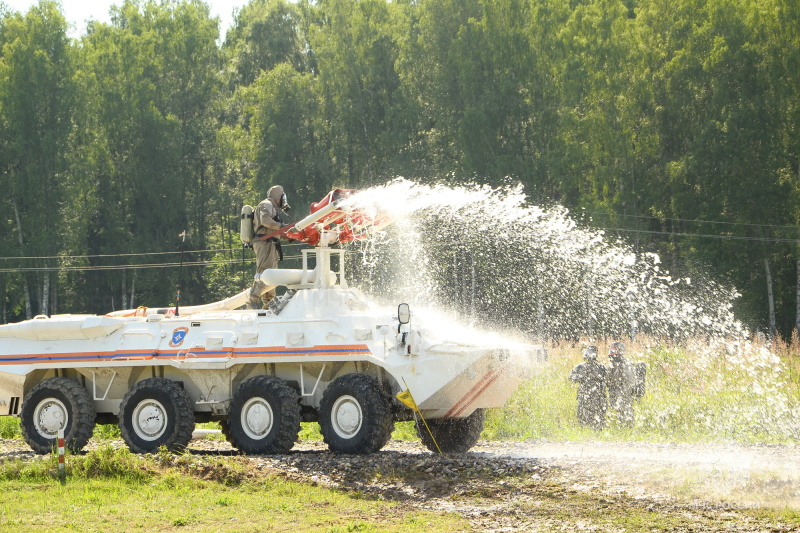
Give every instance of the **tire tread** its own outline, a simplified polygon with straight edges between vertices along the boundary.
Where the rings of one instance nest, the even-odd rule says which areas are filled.
[[[341,376],[332,382],[323,394],[320,410],[320,427],[323,439],[333,453],[368,454],[376,452],[385,446],[388,442],[394,429],[394,424],[390,398],[373,378],[364,374],[351,373]],[[330,408],[338,397],[345,394],[353,395],[356,399],[364,399],[361,406],[363,415],[362,431],[366,428],[366,432],[348,440],[342,439],[333,429],[330,418]]]
[[[50,390],[62,394],[73,409],[65,436],[65,447],[75,453],[81,451],[86,445],[92,436],[94,429],[96,417],[93,403],[87,390],[75,380],[63,377],[55,377],[44,380],[32,388],[26,396],[21,410],[21,431],[24,439],[37,454],[50,454],[56,444],[56,439],[44,444],[33,424],[33,420],[27,420],[33,415],[36,405],[31,406],[30,401],[43,391]]]
[[[298,394],[283,380],[271,375],[262,375],[251,378],[239,385],[231,403],[227,424],[228,440],[237,449],[248,454],[280,454],[287,453],[294,445],[298,438],[300,429],[301,415]],[[238,421],[234,421],[233,417],[239,416],[244,403],[255,394],[273,392],[278,400],[279,413],[275,413],[273,405],[273,423],[278,425],[278,433],[270,438],[265,438],[263,442],[255,441],[245,434]]]
[[[438,453],[440,448],[443,454],[458,454],[465,453],[475,445],[479,439],[484,427],[484,409],[477,409],[469,416],[462,418],[453,418],[427,421],[435,442],[417,414],[415,418],[415,428],[422,442],[430,451]]]
[[[119,414],[119,425],[123,439],[133,453],[152,453],[162,446],[173,452],[184,450],[191,440],[195,425],[194,413],[191,399],[186,392],[177,382],[163,378],[149,378],[139,382],[130,389],[123,398]],[[125,422],[125,414],[129,403],[134,396],[147,388],[165,394],[172,403],[175,413],[175,419],[174,428],[171,434],[145,445],[141,445],[136,442],[138,438],[132,428],[128,428]]]

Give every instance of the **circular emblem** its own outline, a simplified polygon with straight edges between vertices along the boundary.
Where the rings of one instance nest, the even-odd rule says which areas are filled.
[[[169,343],[170,347],[177,347],[181,345],[185,339],[185,338],[188,333],[188,327],[179,327],[174,330],[172,334],[171,339]]]

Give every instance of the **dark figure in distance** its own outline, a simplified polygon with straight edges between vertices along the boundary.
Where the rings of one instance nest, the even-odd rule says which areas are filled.
[[[577,415],[579,423],[583,426],[591,427],[596,430],[604,429],[607,404],[606,385],[606,367],[597,361],[598,354],[596,346],[589,346],[584,350],[583,357],[585,361],[577,365],[570,373],[569,380],[578,383],[577,400]]]
[[[619,424],[629,427],[633,425],[634,419],[633,401],[637,398],[637,371],[633,363],[624,356],[625,348],[624,344],[620,342],[613,342],[610,347],[609,353],[610,367],[608,374],[608,382],[609,406],[611,410],[616,411],[616,416]]]

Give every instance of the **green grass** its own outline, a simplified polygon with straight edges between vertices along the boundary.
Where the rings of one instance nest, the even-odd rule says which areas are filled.
[[[0,438],[6,439],[21,438],[21,433],[18,418],[9,416],[2,416],[0,419]]]
[[[743,345],[725,350],[699,345],[692,348],[669,348],[628,343],[629,359],[648,363],[647,392],[641,401],[635,403],[636,422],[632,429],[615,425],[612,414],[605,430],[597,432],[578,426],[576,415],[576,387],[566,379],[571,369],[581,361],[582,347],[561,346],[551,349],[548,362],[538,369],[534,377],[521,385],[503,408],[489,411],[483,437],[491,440],[516,439],[581,440],[587,439],[668,441],[677,442],[716,441],[751,443],[794,442],[800,437],[800,359],[795,350],[782,352],[774,347],[772,352],[761,346]]]
[[[105,447],[83,455],[67,457],[67,475],[63,482],[58,479],[56,457],[45,457],[31,461],[12,460],[0,462],[0,486],[5,494],[13,494],[14,498],[6,498],[0,514],[0,532],[37,531],[204,531],[212,532],[239,531],[302,531],[331,533],[352,531],[443,532],[468,530],[467,522],[454,515],[423,512],[385,502],[366,499],[362,496],[294,482],[272,475],[251,475],[246,463],[235,458],[200,458],[189,455],[174,455],[164,452],[148,456],[137,456],[125,451]]]

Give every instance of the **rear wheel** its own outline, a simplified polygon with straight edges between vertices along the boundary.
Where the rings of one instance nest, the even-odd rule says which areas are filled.
[[[275,454],[286,453],[292,448],[298,437],[301,417],[298,394],[282,379],[272,376],[257,376],[242,383],[238,388],[232,400],[227,422],[231,445],[248,454]]]
[[[57,434],[59,429],[64,429],[65,446],[73,452],[80,451],[87,444],[93,433],[96,419],[92,400],[87,390],[76,381],[68,378],[57,377],[45,380],[33,387],[24,400],[20,416],[22,433],[25,440],[37,454],[46,454],[52,452],[57,443]]]
[[[225,438],[228,443],[232,444],[232,439],[230,431],[230,425],[228,419],[220,420],[221,433]]]
[[[123,398],[119,415],[119,424],[123,438],[133,453],[151,453],[164,446],[171,451],[182,451],[191,440],[195,424],[192,402],[189,396],[177,382],[162,378],[150,378],[135,385]]]
[[[389,399],[374,379],[362,374],[348,374],[335,379],[325,391],[321,401],[319,419],[321,433],[330,450],[336,453],[367,454],[380,450],[390,439],[393,428],[393,421]]]
[[[433,420],[427,421],[428,430],[418,416],[415,417],[415,425],[417,433],[423,443],[430,451],[451,454],[465,453],[477,443],[484,426],[484,409],[477,409],[469,417]]]

